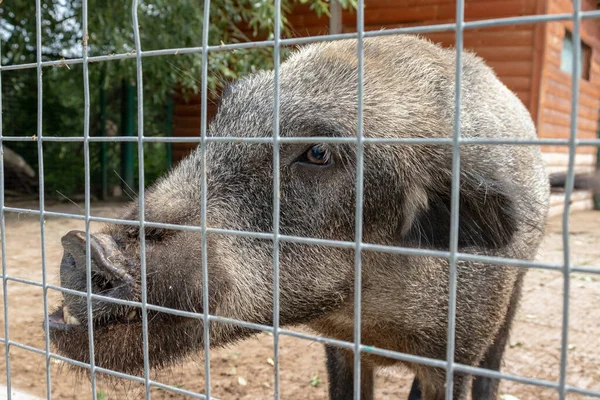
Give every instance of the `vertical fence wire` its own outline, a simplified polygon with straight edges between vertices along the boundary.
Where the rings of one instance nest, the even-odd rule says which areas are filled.
[[[5,351],[6,380],[7,400],[11,400],[11,376],[10,353],[9,325],[8,320],[9,316],[8,311],[8,286],[6,260],[6,237],[5,214],[5,200],[4,157],[4,152],[2,108],[2,73],[1,69],[2,57],[2,47],[0,44],[0,232],[2,264],[3,305],[4,309],[4,331],[5,341],[4,345]]]
[[[136,64],[137,98],[138,146],[138,176],[139,222],[140,258],[141,301],[143,352],[144,372],[145,396],[146,400],[149,400],[151,395],[148,332],[148,327],[146,265],[145,224],[145,200],[144,184],[145,180],[144,161],[144,134],[143,89],[142,54],[138,14],[138,0],[133,0],[132,5],[132,20],[135,44]]]
[[[280,131],[279,127],[280,119],[280,99],[279,95],[280,85],[279,79],[280,61],[281,9],[281,4],[280,0],[274,0],[275,13],[274,18],[274,72],[273,121],[273,233],[273,320],[274,386],[274,398],[279,400],[280,390],[279,335],[279,315],[280,311],[279,286],[279,247],[280,203]]]
[[[445,398],[449,400],[453,399],[454,379],[454,363],[456,316],[457,274],[457,261],[459,226],[460,176],[460,139],[462,80],[462,62],[464,18],[464,0],[458,0],[456,6],[455,45],[456,55],[455,64],[455,96],[454,119],[454,128],[452,144],[452,176],[451,199],[451,212],[449,272],[448,330],[447,334],[446,375]]]
[[[84,93],[84,140],[83,145],[84,151],[85,197],[84,202],[85,234],[86,238],[85,242],[86,276],[86,287],[88,323],[88,335],[90,359],[90,376],[92,395],[92,399],[96,400],[97,396],[97,388],[95,364],[94,339],[93,309],[91,296],[93,292],[92,279],[91,244],[90,213],[90,166],[89,143],[90,107],[89,71],[88,54],[88,42],[89,38],[88,25],[88,7],[87,0],[83,0],[82,5],[82,43],[83,69]]]
[[[581,60],[581,0],[573,0],[573,25],[572,38],[573,42],[571,112],[568,153],[568,167],[565,185],[565,195],[562,219],[563,263],[563,308],[561,340],[560,368],[559,377],[559,400],[565,400],[567,395],[566,385],[568,353],[569,312],[570,274],[571,270],[570,249],[569,233],[570,229],[569,224],[570,203],[574,185],[575,169],[574,171],[577,140],[577,133],[579,86],[580,74],[582,69]]]
[[[36,135],[38,155],[39,175],[39,191],[41,255],[43,297],[44,319],[45,359],[46,381],[46,386],[47,396],[51,397],[50,351],[48,301],[47,271],[46,266],[45,235],[44,197],[45,198],[43,151],[43,133],[42,129],[43,101],[42,56],[42,38],[41,17],[42,9],[40,0],[36,0],[36,53],[37,75],[37,126]]]
[[[201,233],[202,271],[203,311],[204,316],[203,325],[203,338],[205,357],[205,394],[207,399],[211,398],[210,348],[210,323],[209,319],[208,266],[206,221],[207,211],[207,180],[206,147],[207,111],[207,103],[208,57],[208,47],[210,20],[210,0],[204,0],[202,35],[202,48],[201,95],[201,140],[200,144],[202,176],[201,181]]]
[[[354,399],[359,400],[361,389],[361,326],[362,276],[362,241],[363,219],[363,187],[364,165],[363,128],[363,106],[364,72],[364,0],[358,0],[357,5],[357,31],[358,35],[357,48],[358,65],[357,84],[357,124],[356,147],[356,184],[355,191],[356,195],[355,216],[355,241],[354,302],[354,386]]]

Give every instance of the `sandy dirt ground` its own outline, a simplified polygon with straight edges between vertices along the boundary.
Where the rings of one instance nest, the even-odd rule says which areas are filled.
[[[559,375],[562,313],[563,279],[561,273],[547,270],[531,270],[527,275],[523,298],[504,361],[503,371],[512,374],[557,382]],[[567,383],[583,388],[600,391],[600,275],[573,274],[571,278],[568,367]],[[273,399],[272,336],[262,334],[255,338],[225,349],[210,352],[212,395],[222,399]],[[327,399],[327,381],[322,347],[319,343],[282,336],[280,341],[281,379],[281,399]],[[6,213],[6,266],[9,276],[42,282],[42,257],[39,216]],[[8,327],[11,340],[39,349],[45,349],[42,325],[44,304],[42,288],[9,280],[8,287]],[[573,264],[600,267],[600,211],[572,213],[570,234]],[[44,356],[12,346],[10,352],[11,382],[14,387],[47,398],[47,379]],[[60,237],[70,229],[84,229],[83,221],[48,217],[45,222],[45,251],[48,282],[58,285],[58,268],[62,253]],[[161,371],[151,371],[151,379],[192,391],[204,392],[204,359],[198,353],[184,364]],[[50,367],[51,399],[91,399],[92,395],[90,381],[84,377],[78,377],[62,363],[53,360]],[[406,399],[412,379],[410,372],[400,367],[379,372],[376,381],[376,399]],[[145,394],[143,385],[125,380],[110,383],[100,373],[97,387],[98,399],[143,399]],[[556,390],[506,381],[502,381],[500,390],[503,399],[558,399]],[[561,218],[552,218],[538,259],[558,264],[562,262]],[[96,204],[91,213],[97,216],[114,216],[120,206],[113,204]],[[152,388],[152,399],[182,399],[186,396]],[[49,204],[47,210],[82,213],[75,205]],[[0,383],[6,383],[5,349],[3,344],[0,348]],[[49,289],[48,296],[50,308],[60,302],[60,293]],[[0,335],[4,337],[4,309],[2,305]],[[569,399],[582,399],[587,397],[570,394]],[[20,206],[35,208],[36,204],[21,204]]]

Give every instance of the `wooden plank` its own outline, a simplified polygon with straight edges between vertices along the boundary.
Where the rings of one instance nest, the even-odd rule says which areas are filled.
[[[387,29],[391,29],[415,26],[437,25],[450,23],[454,23],[454,20],[432,19],[425,20],[408,23],[409,22],[401,23],[377,24],[365,25],[365,30],[379,30],[383,28]],[[533,29],[535,24],[526,24],[524,25],[513,25],[497,27],[490,27],[475,29],[468,29],[464,32],[507,32],[517,30]],[[343,32],[355,32],[356,28],[356,17],[354,16],[343,23]],[[422,36],[427,36],[430,34],[422,34]],[[448,32],[453,31],[449,29]]]
[[[173,108],[173,117],[189,117],[200,116],[201,109],[201,105],[190,105],[180,104],[176,104]]]
[[[298,26],[297,30],[294,26],[291,33],[291,34],[283,37],[290,38],[300,37],[315,36],[321,36],[329,34],[329,25],[324,25],[322,26]]]
[[[201,113],[201,106],[185,106],[179,105],[173,108],[173,116],[175,120],[179,118],[191,118],[195,120],[199,120]],[[217,109],[216,107],[209,107],[207,110],[207,118],[212,119],[216,113]]]
[[[556,50],[547,49],[547,57],[546,62],[548,67],[550,67],[551,66],[560,70],[561,61],[560,58],[560,53],[555,51]]]
[[[191,120],[178,121],[174,119],[172,125],[173,130],[179,130],[183,129],[190,130],[196,130],[199,132],[201,127],[200,118],[193,118],[195,119]]]
[[[329,27],[329,18],[323,14],[321,17],[317,16],[315,12],[311,10],[301,11],[294,8],[288,16],[288,21],[292,26],[301,28],[305,27],[324,26]]]
[[[402,0],[402,4],[407,6],[422,5],[430,5],[434,4],[439,5],[443,4],[452,5],[456,6],[456,0]],[[391,6],[398,5],[398,0],[365,0],[365,7],[387,6]],[[484,2],[491,3],[504,3],[505,0],[465,0],[465,7],[469,7],[473,4]],[[532,0],[519,0],[524,3],[531,1]]]
[[[192,137],[199,136],[201,135],[200,128],[201,127],[195,128],[188,127],[182,126],[173,126],[173,130],[172,132],[173,136],[182,137]]]
[[[552,138],[565,139],[569,138],[570,132],[569,128],[547,123],[542,123],[541,128],[538,129],[539,137],[548,138]],[[588,137],[589,131],[586,135],[586,131],[578,130],[578,138],[583,138],[582,135]]]
[[[570,113],[564,113],[560,112],[547,108],[543,110],[543,119],[544,123],[552,124],[558,126],[570,128],[571,121],[571,117]],[[598,126],[598,122],[596,120],[584,118],[578,118],[578,122],[577,126],[581,131],[585,131],[593,133],[597,131]]]
[[[487,63],[495,72],[502,80],[505,77],[528,77],[531,75],[532,65],[532,61],[511,61],[507,60],[505,61],[491,61]]]
[[[493,1],[488,0],[468,2],[465,5],[465,18],[480,18],[491,15],[494,18],[499,18],[503,16],[515,16],[530,15],[536,13],[536,2],[531,0],[527,1],[519,0]]]
[[[446,4],[456,4],[456,0],[403,0],[403,6],[433,5]],[[398,6],[398,0],[365,0],[365,10],[368,8],[387,8],[391,7]],[[467,0],[466,3],[467,3],[473,0]]]
[[[491,47],[486,46],[484,47],[478,47],[475,53],[488,62],[512,60],[515,61],[531,61],[533,56],[533,50],[531,46],[513,46]]]
[[[449,19],[454,21],[456,12],[456,7],[453,3],[435,4],[419,4],[413,5],[406,5],[398,6],[398,4],[391,5],[369,6],[365,7],[364,18],[365,25],[377,24],[381,25],[412,21],[435,20]],[[501,2],[497,1],[481,1],[465,4],[465,20],[475,20],[530,15],[535,12],[535,3],[519,0],[506,0]],[[349,13],[342,13],[342,24],[352,23],[351,19],[356,19],[356,16]]]
[[[573,11],[571,6],[567,1],[555,0],[550,0],[550,11],[553,13],[566,13],[571,12]]]
[[[194,150],[198,145],[198,143],[174,143],[173,146],[173,152],[176,153],[181,156],[181,155],[185,155],[190,152]]]
[[[373,7],[365,8],[364,13],[364,23],[370,25],[375,24],[384,25],[390,23],[397,23],[415,21],[421,21],[427,19],[439,19],[439,5],[407,6],[400,6],[396,5],[391,7]],[[355,15],[346,14],[342,13],[342,23],[348,22],[348,19],[356,19]]]
[[[552,94],[567,100],[571,100],[571,90],[570,88],[551,79],[546,79],[545,85],[547,93]],[[598,100],[591,97],[580,91],[579,98],[579,104],[584,105],[591,108],[598,108]]]
[[[571,89],[572,77],[571,75],[559,69],[555,68],[548,68],[545,75],[546,79],[550,79],[566,88]],[[582,79],[580,81],[580,93],[582,93],[593,98],[600,98],[600,88],[586,80]]]
[[[591,67],[591,71],[590,82],[597,87],[600,87],[600,64],[597,60],[593,60]],[[593,55],[595,53],[600,53],[600,52],[596,50],[597,51],[593,51]]]
[[[502,82],[511,90],[516,92],[521,91],[529,90],[531,87],[531,83],[529,75],[524,77],[518,76],[507,76],[501,78]]]
[[[524,105],[527,105],[530,101],[530,92],[528,91],[516,91],[518,92],[514,92]]]
[[[531,74],[531,79],[530,98],[529,103],[525,103],[528,108],[536,126],[539,126],[539,111],[541,106],[542,100],[540,93],[542,85],[542,80],[544,64],[544,60],[546,56],[546,49],[548,24],[536,24],[532,30],[533,36],[533,43],[532,47],[533,52]],[[547,0],[537,0],[536,10],[536,14],[541,15],[546,13],[548,6]]]
[[[570,99],[564,98],[551,93],[546,96],[546,100],[544,103],[544,108],[549,108],[549,109],[570,114],[571,110],[571,104]],[[592,120],[598,118],[598,109],[595,107],[590,107],[580,104],[578,108],[578,115],[583,118],[591,119]]]
[[[554,35],[555,34],[551,35],[550,39],[548,43],[548,48],[559,54],[561,54],[563,48],[564,32],[559,35],[558,34]]]
[[[187,96],[187,101],[185,96],[179,91],[177,89],[173,94],[173,99],[176,103],[187,104],[201,104],[201,93],[193,94]],[[220,93],[217,91],[213,92],[209,92],[207,98],[209,104],[216,104],[219,97],[220,97]]]
[[[533,33],[531,29],[525,29],[506,32],[492,31],[483,31],[479,32],[465,31],[463,44],[466,48],[478,46],[531,46],[533,43]],[[427,35],[431,40],[435,41],[454,42],[455,38],[455,34],[452,32],[441,32],[439,33],[432,33]]]
[[[542,152],[547,153],[568,153],[568,146],[554,146],[543,145],[541,148]],[[579,146],[576,150],[576,154],[594,154],[596,150],[592,147],[588,146]]]
[[[191,147],[192,146],[186,147],[182,146],[178,143],[179,144],[174,144],[173,147],[172,153],[173,161],[176,163],[180,161],[191,153],[196,147],[197,146]]]
[[[549,96],[545,103],[544,110],[547,109],[553,111],[564,113],[570,115],[570,102],[564,102],[560,103],[555,100],[557,98],[554,96]],[[587,107],[578,107],[578,117],[583,118],[589,120],[593,120],[598,117],[598,113]]]

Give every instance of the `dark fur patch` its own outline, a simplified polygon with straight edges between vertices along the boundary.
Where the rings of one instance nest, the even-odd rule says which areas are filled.
[[[475,179],[462,179],[459,206],[459,219],[458,248],[473,247],[480,247],[484,249],[496,249],[508,245],[517,229],[520,218],[520,213],[515,206],[514,191],[510,186],[495,180],[480,176]],[[429,203],[427,208],[418,214],[404,240],[412,244],[446,250],[450,248],[451,214],[451,181],[446,181],[442,187],[429,192]]]

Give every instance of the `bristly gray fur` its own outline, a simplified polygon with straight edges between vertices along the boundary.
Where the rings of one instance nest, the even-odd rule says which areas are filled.
[[[549,186],[538,146],[462,145],[461,152],[460,234],[459,251],[532,260],[542,239],[549,199]],[[364,133],[365,137],[419,138],[451,138],[454,130],[455,53],[412,35],[364,39]],[[447,249],[449,241],[452,170],[452,147],[439,145],[364,145],[364,243]],[[445,360],[446,356],[449,265],[446,259],[365,251],[363,255],[362,344]],[[283,137],[300,136],[355,137],[357,129],[357,49],[355,39],[308,45],[287,59],[280,67],[280,132]],[[350,241],[354,240],[356,157],[354,144],[327,144],[335,164],[324,168],[306,166],[296,161],[311,145],[282,143],[280,150],[280,234]],[[280,242],[280,324],[306,324],[324,336],[353,341],[354,250],[285,242]],[[456,362],[498,369],[525,271],[515,267],[461,261],[457,263]],[[271,144],[207,143],[207,227],[272,232],[273,185]],[[273,309],[272,243],[267,240],[208,234],[208,251],[210,314],[271,325]],[[467,138],[536,138],[536,130],[527,109],[479,58],[467,52],[463,55],[461,135]],[[146,255],[149,303],[202,312],[201,239],[199,233],[146,228]],[[266,137],[273,135],[273,71],[263,71],[230,85],[210,126],[209,136]],[[201,152],[196,151],[145,193],[146,221],[200,225]],[[202,320],[191,320],[154,314],[149,325],[150,359],[153,366],[167,365],[202,347]],[[96,366],[138,373],[143,368],[141,323],[99,323],[95,333]],[[139,280],[139,244],[137,228],[114,224],[105,228],[131,262],[130,274]],[[85,361],[89,356],[86,331],[52,331],[53,342],[62,354]],[[423,399],[443,399],[445,371],[417,364],[409,365],[417,376]],[[352,367],[344,350],[329,350],[329,363],[341,369],[332,393],[347,393]],[[211,345],[220,346],[255,333],[232,325],[211,323]],[[371,391],[373,368],[398,362],[373,355],[364,355],[366,397]],[[478,379],[472,390],[494,399],[497,390],[495,381]],[[455,378],[455,399],[465,399],[470,377],[458,374]],[[85,301],[69,304],[73,315],[86,320]],[[123,217],[137,219],[137,207],[134,203]]]

